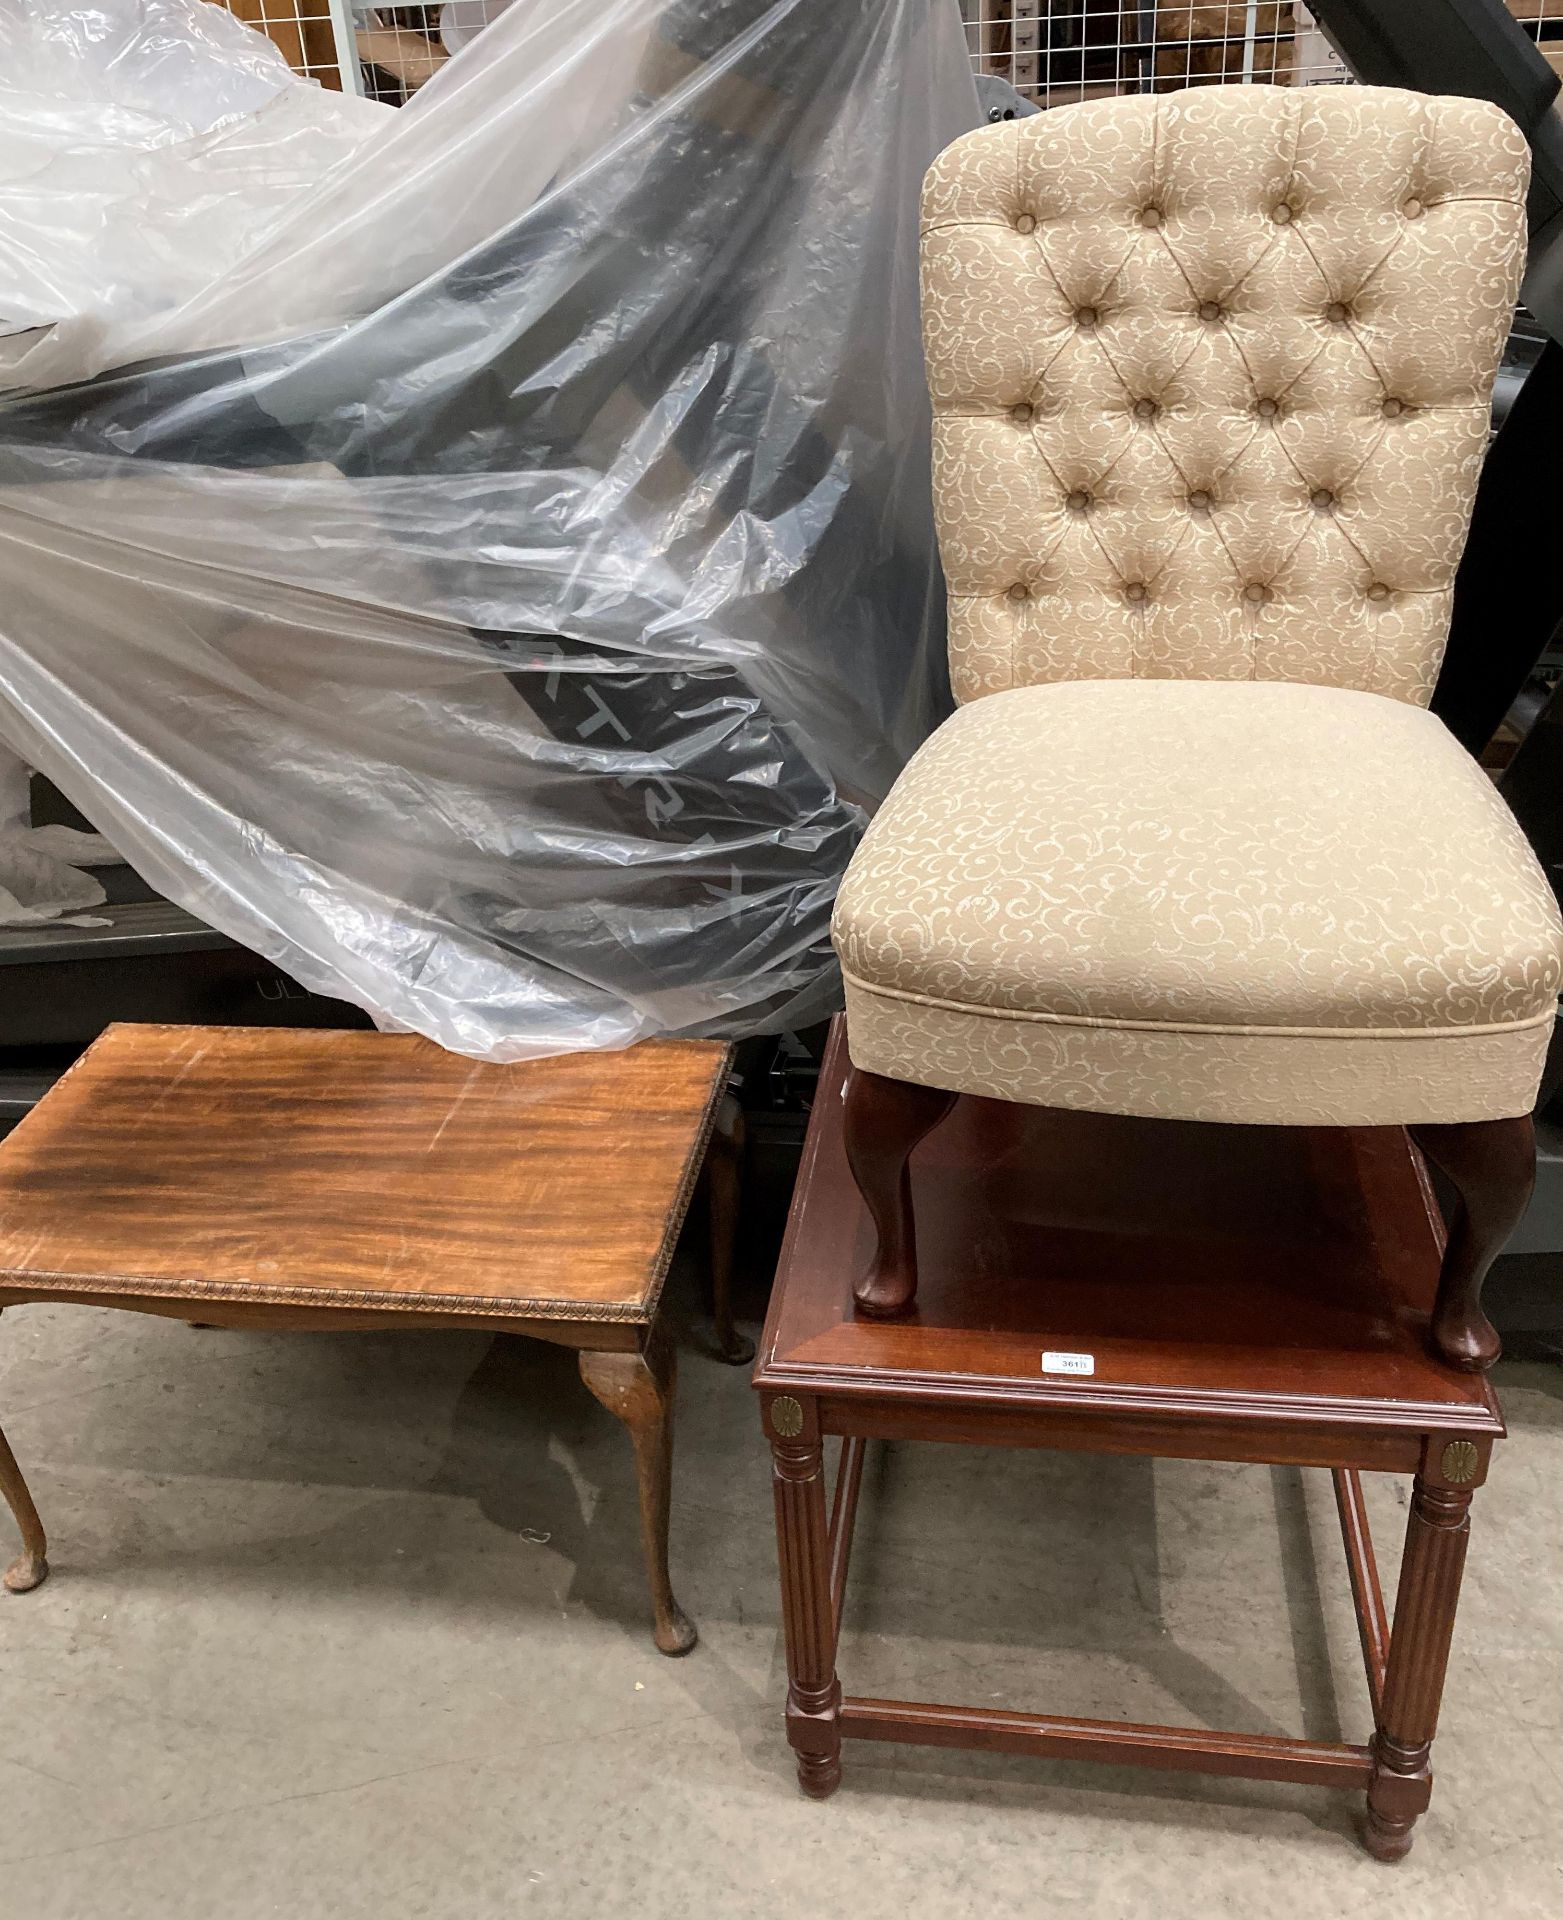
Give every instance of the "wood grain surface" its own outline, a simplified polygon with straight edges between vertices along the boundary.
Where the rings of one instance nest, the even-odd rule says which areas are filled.
[[[130,1294],[320,1307],[499,1312],[518,1318],[649,1323],[726,1082],[729,1048],[714,1042],[652,1041],[631,1048],[498,1066],[451,1055],[419,1037],[362,1032],[120,1025],[110,1028],[0,1147],[0,1290],[12,1299]]]

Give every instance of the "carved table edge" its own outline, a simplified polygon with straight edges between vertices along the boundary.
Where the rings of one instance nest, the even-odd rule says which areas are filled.
[[[864,1377],[867,1369],[835,1368],[765,1359],[756,1367],[751,1384],[756,1392],[813,1395],[841,1404],[856,1400],[866,1405],[904,1402],[920,1407],[982,1407],[994,1411],[1093,1415],[1114,1414],[1212,1418],[1234,1423],[1291,1424],[1381,1428],[1504,1438],[1507,1428],[1489,1386],[1480,1402],[1468,1404],[1223,1391],[1216,1389],[1058,1385],[1038,1377],[995,1376],[989,1380],[930,1372],[898,1374],[893,1381]]]
[[[542,1299],[293,1286],[273,1286],[129,1276],[0,1273],[0,1308],[47,1302],[80,1303],[81,1295],[110,1308],[123,1303],[128,1311],[138,1299],[220,1303],[262,1308],[420,1314],[473,1314],[499,1318],[648,1325],[655,1316],[658,1296],[652,1293],[645,1305],[626,1302],[569,1302],[547,1297]]]

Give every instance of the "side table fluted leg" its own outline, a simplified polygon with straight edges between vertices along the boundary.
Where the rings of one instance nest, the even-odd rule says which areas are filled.
[[[823,1800],[835,1791],[841,1780],[840,1684],[835,1671],[835,1630],[832,1610],[823,1446],[812,1404],[781,1395],[767,1403],[766,1418],[772,1449],[777,1535],[789,1684],[786,1712],[787,1737],[796,1754],[799,1785],[808,1796]]]
[[[1415,1481],[1395,1608],[1381,1710],[1373,1744],[1374,1774],[1370,1785],[1363,1837],[1368,1850],[1381,1860],[1396,1862],[1410,1852],[1415,1821],[1427,1807],[1431,1793],[1430,1752],[1437,1725],[1469,1535],[1470,1488],[1442,1487],[1419,1474]]]

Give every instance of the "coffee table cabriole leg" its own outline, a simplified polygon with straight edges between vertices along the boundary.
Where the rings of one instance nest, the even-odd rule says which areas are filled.
[[[676,1356],[664,1339],[652,1335],[640,1351],[581,1351],[579,1358],[581,1378],[598,1401],[628,1427],[635,1451],[642,1537],[654,1617],[654,1639],[659,1651],[671,1656],[685,1654],[697,1643],[697,1630],[677,1602],[670,1583],[668,1552]]]
[[[835,1670],[836,1636],[831,1570],[831,1542],[826,1510],[823,1442],[813,1401],[780,1394],[767,1402],[766,1427],[771,1441],[778,1549],[789,1682],[785,1719],[789,1741],[796,1754],[799,1785],[808,1796],[824,1800],[841,1783],[841,1687]]]
[[[716,1341],[721,1358],[731,1365],[747,1364],[755,1356],[754,1342],[737,1331],[733,1316],[732,1285],[735,1266],[746,1128],[742,1107],[734,1093],[723,1096],[714,1127],[705,1164],[709,1215],[711,1280]]]
[[[28,1488],[4,1434],[0,1431],[0,1490],[16,1521],[22,1537],[23,1552],[4,1572],[3,1583],[10,1592],[24,1592],[39,1586],[47,1576],[46,1539],[43,1527]]]
[[[1429,1804],[1432,1782],[1430,1754],[1439,1714],[1469,1536],[1469,1512],[1474,1488],[1486,1471],[1486,1450],[1469,1441],[1431,1438],[1414,1484],[1397,1594],[1383,1694],[1373,1746],[1374,1773],[1368,1792],[1363,1837],[1366,1848],[1380,1860],[1394,1862],[1409,1853],[1416,1821]]]
[[[28,1487],[4,1434],[0,1430],[0,1491],[16,1522],[21,1535],[23,1551],[0,1578],[7,1590],[18,1593],[37,1588],[47,1576],[46,1535]]]

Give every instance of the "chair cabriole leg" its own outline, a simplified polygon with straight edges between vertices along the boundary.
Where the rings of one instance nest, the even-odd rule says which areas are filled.
[[[1459,1203],[1450,1226],[1431,1327],[1433,1345],[1448,1363],[1465,1371],[1486,1372],[1499,1356],[1502,1342],[1481,1307],[1481,1292],[1487,1273],[1526,1209],[1535,1180],[1535,1140],[1532,1119],[1529,1115],[1491,1121],[1411,1127],[1410,1135],[1427,1158],[1445,1174],[1458,1193]]]
[[[916,1297],[917,1261],[909,1160],[916,1145],[948,1114],[958,1095],[852,1068],[847,1081],[845,1104],[845,1147],[852,1173],[876,1228],[877,1242],[869,1269],[854,1288],[858,1310],[873,1317],[894,1317],[909,1311]]]

